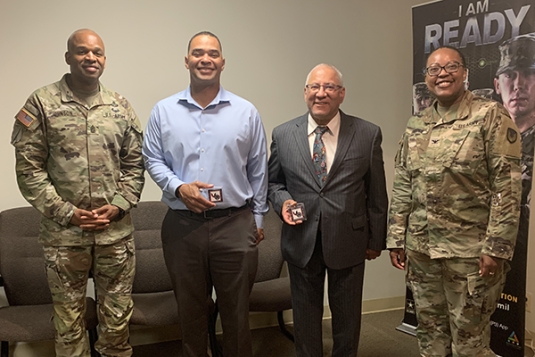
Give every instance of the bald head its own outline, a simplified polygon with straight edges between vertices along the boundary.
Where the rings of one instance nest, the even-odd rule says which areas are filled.
[[[106,61],[105,50],[103,42],[99,35],[90,29],[80,29],[71,34],[67,42],[67,51],[65,54],[65,61],[70,66],[71,74],[68,84],[75,88],[89,90],[93,90],[98,87],[98,81],[104,70]]]
[[[67,43],[67,51],[72,51],[72,48],[75,43],[81,38],[85,38],[87,36],[93,36],[95,37],[101,42],[102,46],[102,50],[104,50],[104,46],[103,42],[101,38],[97,33],[90,29],[81,29],[74,31],[69,37]]]
[[[342,74],[335,66],[328,64],[322,63],[317,65],[311,70],[307,76],[306,80],[305,85],[309,83],[310,78],[313,73],[320,69],[329,69],[335,72],[335,76],[337,80],[337,84],[343,86],[343,83]]]

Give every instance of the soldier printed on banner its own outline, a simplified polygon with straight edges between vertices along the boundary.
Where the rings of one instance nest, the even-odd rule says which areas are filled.
[[[434,96],[428,89],[424,82],[420,82],[413,85],[413,115],[416,115],[431,105],[434,100]]]
[[[520,131],[522,146],[522,157],[521,161],[522,173],[522,188],[521,207],[522,213],[520,221],[519,238],[522,242],[527,242],[528,236],[528,228],[530,213],[529,199],[532,185],[535,141],[535,32],[517,36],[503,42],[499,48],[501,58],[494,82],[496,92],[500,97],[504,106]]]

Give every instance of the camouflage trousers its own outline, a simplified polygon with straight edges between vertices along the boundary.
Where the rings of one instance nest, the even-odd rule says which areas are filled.
[[[129,336],[128,324],[132,313],[133,304],[131,294],[135,268],[134,238],[130,236],[114,244],[108,245],[78,246],[44,246],[44,252],[48,282],[52,295],[54,307],[53,321],[56,329],[55,349],[57,357],[90,357],[90,349],[84,321],[86,289],[90,270],[92,270],[96,288],[98,309],[97,313],[99,322],[98,329],[98,340],[95,345],[96,350],[104,357],[109,356],[123,357],[132,355],[132,349],[128,342]]]
[[[407,284],[413,292],[418,323],[417,332],[420,353],[421,357],[471,357],[496,356],[490,348],[490,318],[495,309],[505,282],[506,268],[508,264],[503,262],[494,276],[479,277],[479,258],[465,258],[431,259],[428,255],[408,250],[407,255]]]

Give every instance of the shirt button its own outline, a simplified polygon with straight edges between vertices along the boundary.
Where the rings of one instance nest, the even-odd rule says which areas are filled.
[[[204,149],[200,149],[202,150],[200,151],[204,153],[206,151]]]
[[[205,132],[205,129],[203,128],[200,130],[203,132]]]
[[[200,171],[204,171],[204,168],[201,168]]]
[[[91,126],[91,133],[95,133],[96,131],[95,127],[93,126]]]

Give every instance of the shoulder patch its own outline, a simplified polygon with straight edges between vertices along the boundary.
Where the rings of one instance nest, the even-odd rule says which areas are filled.
[[[37,120],[35,116],[25,109],[23,107],[15,117],[20,123],[27,127],[28,127],[36,120]]]
[[[512,128],[508,128],[507,131],[507,139],[511,144],[516,142],[518,138],[517,132]]]

